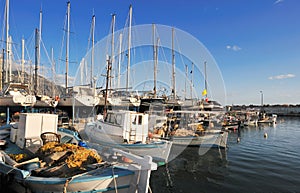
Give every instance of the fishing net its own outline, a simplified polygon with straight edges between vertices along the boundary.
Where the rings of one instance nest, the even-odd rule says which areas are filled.
[[[102,160],[101,156],[94,150],[91,149],[87,149],[74,144],[63,144],[55,142],[49,142],[44,145],[38,150],[38,156],[42,159],[49,165],[53,165],[53,161],[55,165],[66,163],[69,168],[83,167],[85,165],[96,163],[100,163]],[[57,154],[62,156],[58,157],[60,156],[54,156],[54,154],[59,152],[64,152],[64,154]],[[57,158],[59,159],[45,159],[50,157],[52,156]]]

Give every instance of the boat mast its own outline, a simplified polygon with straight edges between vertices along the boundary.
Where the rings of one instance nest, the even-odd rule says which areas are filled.
[[[129,87],[130,71],[130,53],[131,49],[130,51],[131,47],[131,33],[132,17],[132,5],[130,5],[129,10],[129,21],[128,36],[128,54],[127,69],[127,73],[126,86],[126,90],[127,92]]]
[[[6,70],[5,83],[8,83],[8,76],[9,72],[8,74],[9,64],[9,0],[6,0]],[[10,75],[9,76],[10,78]]]
[[[176,87],[175,83],[176,85],[175,78],[175,58],[174,43],[174,28],[172,28],[172,88],[173,98],[175,101],[176,97]]]
[[[94,38],[95,22],[95,15],[93,15],[92,18],[92,46],[91,61],[91,72],[90,76],[91,82],[90,81],[91,87],[92,88],[94,87],[93,83],[93,79],[94,63]]]
[[[186,99],[187,95],[186,96],[187,88],[187,82],[186,84],[188,77],[188,67],[186,63],[185,66],[185,86],[184,95],[184,99]]]
[[[65,91],[67,95],[68,93],[68,74],[69,58],[69,43],[70,27],[70,1],[68,1],[67,4],[67,30],[66,47],[66,66],[65,81],[65,85],[66,89]]]
[[[157,81],[157,48],[156,44],[155,29],[155,25],[153,22],[152,26],[153,34],[153,53],[154,69],[154,86],[153,90],[154,94],[154,98],[158,97],[157,96],[157,92],[156,87],[157,87],[156,83],[157,85],[156,79]]]
[[[111,40],[111,65],[115,64],[114,63],[114,40],[115,24],[115,20],[116,14],[112,14],[112,17],[111,30],[112,35]],[[110,88],[112,88],[112,80],[110,77]],[[110,71],[111,75],[110,73],[110,76],[113,77],[112,74],[114,72]],[[111,68],[114,69],[114,67]],[[115,81],[114,84],[115,86]]]
[[[12,56],[12,38],[10,35],[8,39],[9,40],[8,43],[9,41],[8,50],[9,50],[8,55],[9,70],[9,82],[12,82],[12,60],[11,62]]]
[[[107,107],[108,91],[108,86],[110,77],[111,63],[111,59],[108,55],[107,62],[107,66],[106,81],[105,94],[104,107],[103,114],[105,118],[106,116],[107,111]]]
[[[118,88],[120,88],[120,84],[121,72],[121,60],[122,46],[122,37],[123,37],[122,33],[120,33],[119,38],[119,51],[118,66]]]
[[[52,69],[52,95],[54,98],[55,94],[55,87],[54,83],[55,79],[55,69],[54,54],[54,50],[52,47],[51,51],[51,55]]]
[[[4,77],[4,73],[3,75],[4,71],[4,59],[5,51],[6,50],[2,49],[2,62],[0,68],[0,92],[3,88],[4,78],[3,80]]]
[[[36,27],[35,34],[35,66],[34,71],[35,69],[34,80],[34,92],[36,96],[38,93],[38,74],[37,76],[38,68],[39,52],[39,31]]]
[[[191,78],[191,88],[190,86],[191,90],[190,93],[191,91],[191,96],[192,104],[193,106],[193,88],[194,84],[193,86],[194,82],[193,84],[194,80],[194,63],[192,62]]]
[[[21,83],[24,84],[25,82],[25,75],[24,71],[25,73],[24,66],[25,61],[24,59],[24,55],[25,41],[23,37],[21,43],[22,44],[21,57]]]

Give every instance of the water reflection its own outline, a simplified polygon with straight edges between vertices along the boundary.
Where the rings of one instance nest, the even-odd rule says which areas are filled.
[[[209,191],[216,191],[221,190],[221,186],[225,179],[228,174],[227,169],[227,150],[215,148],[207,149],[191,147],[188,147],[175,159],[166,165],[162,167],[158,168],[158,170],[152,173],[151,178],[151,185],[153,192],[157,193],[162,192],[188,192],[198,192],[202,190]],[[205,152],[204,154],[199,154],[199,150]]]

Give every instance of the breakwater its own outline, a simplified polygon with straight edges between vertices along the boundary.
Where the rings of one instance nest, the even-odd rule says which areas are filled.
[[[264,106],[256,105],[237,105],[232,107],[233,110],[239,110],[256,109],[263,109],[266,113],[271,114],[276,114],[279,116],[287,116],[300,117],[300,105],[290,105],[286,104],[288,105],[262,105]]]

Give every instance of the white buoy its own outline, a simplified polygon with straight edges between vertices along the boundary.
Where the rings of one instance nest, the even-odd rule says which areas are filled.
[[[268,136],[266,132],[264,134],[264,138],[267,138]]]
[[[240,138],[238,136],[237,138],[237,143],[241,142],[240,141]]]

